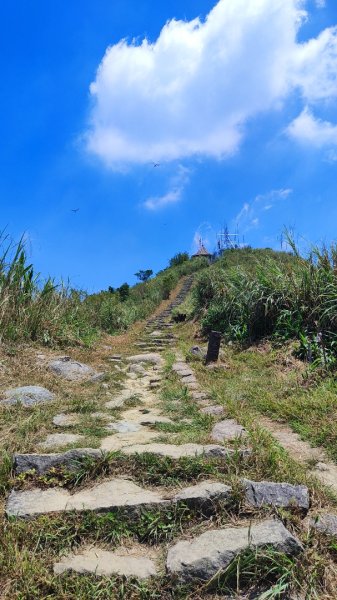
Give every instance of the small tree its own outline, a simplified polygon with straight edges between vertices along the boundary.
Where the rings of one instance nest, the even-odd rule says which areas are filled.
[[[140,270],[134,275],[142,282],[146,282],[153,274],[153,270],[149,269],[145,270]]]
[[[108,287],[108,292],[112,294],[116,293],[115,292],[115,289],[111,286]]]
[[[165,300],[169,299],[170,295],[171,292],[176,282],[175,278],[172,273],[167,273],[162,279],[162,296],[164,300]]]
[[[130,291],[130,287],[128,283],[125,283],[121,285],[117,290],[119,294],[121,301],[124,302],[129,296]]]
[[[189,260],[189,256],[187,252],[180,252],[170,259],[169,264],[170,267],[181,265],[182,263],[187,261]]]

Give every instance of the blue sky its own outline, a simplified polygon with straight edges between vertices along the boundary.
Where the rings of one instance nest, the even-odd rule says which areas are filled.
[[[134,273],[143,268],[162,269],[176,252],[194,250],[194,241],[200,234],[213,250],[215,234],[224,223],[244,236],[246,244],[279,248],[283,226],[293,227],[301,239],[328,242],[337,238],[337,8],[335,0],[221,0],[217,2],[184,0],[161,3],[153,0],[39,1],[3,0],[0,7],[1,113],[1,227],[16,238],[25,232],[30,257],[42,275],[69,278],[74,286],[93,291],[134,281]]]

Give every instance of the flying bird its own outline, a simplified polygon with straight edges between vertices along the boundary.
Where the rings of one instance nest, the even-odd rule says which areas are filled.
[[[162,166],[159,164],[161,163],[156,163],[154,162],[152,163],[154,168]]]
[[[77,213],[79,210],[79,208],[75,208],[77,209],[71,209],[72,212]]]

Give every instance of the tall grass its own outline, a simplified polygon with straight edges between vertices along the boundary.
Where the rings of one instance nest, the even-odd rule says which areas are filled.
[[[205,333],[213,329],[221,330],[228,339],[255,341],[268,336],[285,340],[296,338],[300,340],[302,353],[323,361],[326,367],[337,355],[337,247],[313,247],[308,257],[303,258],[290,239],[292,253],[274,252],[270,250],[256,251],[249,249],[230,251],[215,265],[199,276],[194,294],[194,313],[201,318],[202,328]]]
[[[137,320],[145,318],[157,307],[161,300],[167,298],[182,276],[190,274],[206,265],[201,261],[186,261],[181,264],[165,269],[153,279],[130,288],[129,296],[125,299],[118,294],[106,291],[90,295],[82,291],[73,289],[61,283],[57,284],[50,278],[43,281],[28,259],[22,238],[16,245],[6,236],[0,233],[0,342],[36,341],[48,345],[89,344],[102,330],[112,334],[124,330]]]

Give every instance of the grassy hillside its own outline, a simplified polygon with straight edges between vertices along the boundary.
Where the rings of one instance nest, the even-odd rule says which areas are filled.
[[[336,247],[319,249],[314,247],[308,258],[302,258],[293,245],[292,253],[278,252],[270,250],[239,249],[226,251],[221,259],[198,276],[192,300],[191,313],[200,320],[202,331],[206,333],[213,329],[221,331],[227,340],[251,343],[267,337],[282,341],[295,339],[300,342],[299,353],[302,358],[308,358],[327,368],[335,366],[337,347],[337,253]]]
[[[124,330],[133,323],[150,315],[163,299],[167,299],[181,278],[203,267],[203,261],[191,261],[183,253],[170,260],[170,266],[162,271],[154,278],[131,287],[126,283],[116,290],[111,289],[91,295],[50,279],[43,281],[28,260],[23,243],[13,244],[6,238],[0,240],[0,341],[10,342],[29,341],[36,341],[48,346],[75,344],[89,345],[102,332],[113,334]]]

